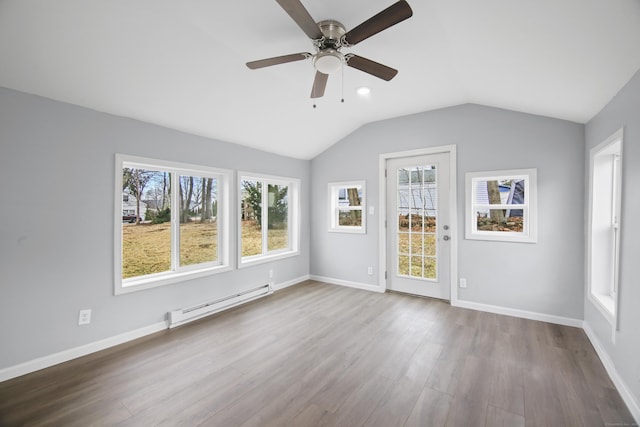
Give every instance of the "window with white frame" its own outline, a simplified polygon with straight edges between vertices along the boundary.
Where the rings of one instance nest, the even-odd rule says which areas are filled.
[[[512,170],[485,172],[466,173],[466,223],[465,238],[470,239],[535,243],[537,239],[537,169]]]
[[[329,217],[329,232],[356,233],[366,233],[366,217],[364,209],[365,203],[365,181],[353,181],[349,182],[328,183]]]
[[[194,278],[230,269],[229,252],[229,205],[228,201],[231,172],[212,168],[116,154],[115,195],[116,212],[115,255],[115,293],[117,294],[149,288]]]
[[[278,177],[239,172],[239,243],[240,267],[296,255],[299,253],[299,180],[291,178]]]
[[[621,215],[622,161],[622,154],[623,133],[621,129],[605,141],[590,151],[588,250],[588,273],[589,299],[602,313],[612,325],[616,325],[618,294],[618,275]]]

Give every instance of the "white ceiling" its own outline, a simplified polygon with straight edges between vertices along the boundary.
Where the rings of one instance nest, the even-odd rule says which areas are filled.
[[[595,115],[640,68],[640,0],[408,0],[415,16],[342,52],[352,52],[400,70],[396,78],[388,83],[349,67],[344,72],[344,105],[341,101],[341,74],[330,76],[325,95],[314,110],[310,95],[314,72],[309,60],[255,70],[247,69],[245,62],[268,57],[313,50],[310,40],[274,0],[0,0],[0,86],[221,140],[303,159],[310,159],[367,122],[470,102],[585,123]],[[301,0],[315,20],[337,19],[349,30],[396,0]],[[368,85],[373,91],[366,99],[355,95],[356,87]]]

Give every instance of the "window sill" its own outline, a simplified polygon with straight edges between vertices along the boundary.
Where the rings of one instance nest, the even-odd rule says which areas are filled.
[[[292,257],[299,255],[299,251],[288,251],[274,254],[262,255],[258,255],[250,257],[241,258],[239,263],[238,268],[243,268],[261,264],[274,261]]]
[[[589,293],[589,299],[592,303],[601,313],[607,320],[611,325],[615,325],[616,320],[615,309],[615,300],[611,295],[603,294]]]
[[[115,295],[119,295],[167,285],[207,276],[232,270],[229,265],[221,265],[219,266],[187,271],[161,273],[153,275],[145,276],[142,278],[126,280],[126,282],[121,281],[115,284]]]
[[[528,243],[537,243],[537,237],[521,233],[514,234],[497,232],[472,232],[465,235],[465,239],[470,240],[497,241],[505,242]]]
[[[330,228],[329,227],[328,232],[334,233],[355,234],[366,234],[366,230],[364,228],[360,227],[356,228],[357,227],[337,227],[335,228]]]

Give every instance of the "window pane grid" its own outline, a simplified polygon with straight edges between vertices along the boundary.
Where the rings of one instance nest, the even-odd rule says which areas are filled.
[[[415,278],[430,279],[436,278],[436,240],[435,233],[436,229],[437,193],[435,166],[414,166],[416,167],[398,169],[397,180],[397,210],[398,224],[397,228],[398,246],[397,271],[399,275]]]

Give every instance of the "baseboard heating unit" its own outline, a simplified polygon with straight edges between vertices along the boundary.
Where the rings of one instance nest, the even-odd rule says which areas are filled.
[[[178,310],[168,312],[169,328],[173,328],[198,319],[239,305],[272,294],[273,290],[270,284],[266,284],[261,286],[217,300]]]

